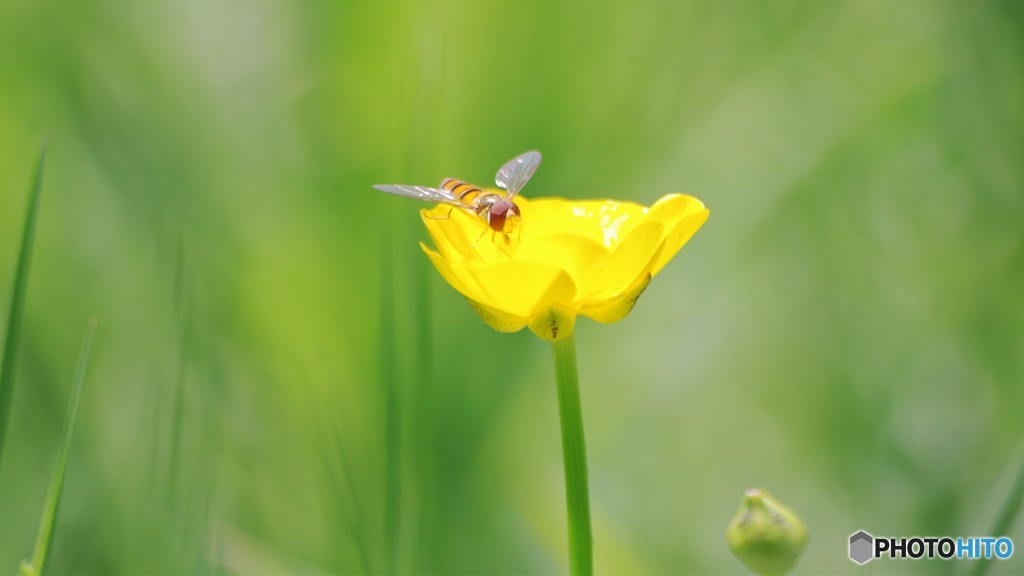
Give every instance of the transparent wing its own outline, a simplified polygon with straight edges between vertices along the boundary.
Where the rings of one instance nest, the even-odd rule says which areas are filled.
[[[509,200],[516,195],[533,175],[540,163],[542,158],[540,153],[536,151],[529,151],[518,156],[501,167],[496,176],[496,182],[499,187],[505,190]]]
[[[380,191],[395,195],[429,202],[461,206],[457,198],[450,192],[442,188],[408,185],[374,185],[373,187]]]

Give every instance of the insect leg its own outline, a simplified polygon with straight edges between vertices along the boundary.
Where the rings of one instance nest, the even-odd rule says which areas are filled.
[[[492,232],[492,243],[502,252],[511,259],[511,255],[506,248],[510,243],[510,239],[508,235],[503,233],[497,232]],[[504,241],[504,246],[501,245],[498,240],[499,233]]]
[[[485,262],[484,258],[480,254],[476,249],[476,247],[480,240],[481,240],[488,230],[489,229],[485,227],[483,231],[482,231],[480,235],[472,245],[473,250],[480,259],[481,261]]]
[[[429,216],[425,216],[429,219],[436,220],[445,220],[450,218],[451,214],[455,207],[456,206],[451,206],[449,209],[448,213],[443,217],[437,216],[439,217]]]

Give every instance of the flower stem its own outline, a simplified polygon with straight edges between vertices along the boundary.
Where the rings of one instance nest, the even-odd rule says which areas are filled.
[[[566,338],[552,342],[557,384],[564,462],[568,520],[570,572],[573,576],[591,575],[593,571],[592,554],[592,537],[590,517],[588,480],[585,445],[576,360],[575,335],[571,332]]]

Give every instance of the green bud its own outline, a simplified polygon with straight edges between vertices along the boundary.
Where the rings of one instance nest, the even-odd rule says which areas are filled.
[[[807,543],[807,531],[803,523],[796,514],[762,489],[755,488],[747,491],[742,499],[738,512],[727,528],[726,536],[733,553],[750,571],[763,576],[782,576],[789,572],[796,564]]]

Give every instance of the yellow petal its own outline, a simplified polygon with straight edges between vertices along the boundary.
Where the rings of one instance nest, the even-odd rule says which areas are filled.
[[[514,256],[516,260],[539,262],[564,269],[576,284],[577,297],[594,291],[594,283],[597,279],[592,271],[602,269],[611,255],[610,251],[602,245],[586,237],[565,233],[561,233],[539,237],[533,234],[532,229],[528,232],[524,231],[522,240],[516,249]]]
[[[611,323],[619,321],[630,313],[639,297],[650,283],[651,277],[649,273],[637,279],[636,283],[622,294],[601,303],[585,306],[580,310],[580,314],[602,323]]]
[[[464,274],[473,278],[481,290],[481,297],[474,300],[500,311],[517,316],[529,318],[556,304],[563,305],[573,302],[576,290],[573,280],[565,271],[555,266],[536,262],[506,261],[497,263],[468,267],[453,266],[452,269],[458,274]]]
[[[663,242],[664,232],[660,221],[645,221],[635,228],[618,247],[603,266],[589,271],[595,281],[593,290],[583,296],[582,300],[587,303],[604,301],[622,294],[635,285],[639,279],[647,275],[653,260]]]
[[[478,300],[484,297],[482,290],[471,275],[465,274],[456,274],[451,265],[441,254],[432,250],[421,242],[420,246],[434,265],[443,278],[456,290],[468,299],[473,300]]]
[[[523,328],[527,323],[526,319],[522,318],[499,311],[467,298],[470,305],[480,318],[495,330],[501,332],[516,332]]]
[[[424,251],[444,278],[450,285],[469,299],[492,309],[508,315],[523,318],[530,318],[553,305],[565,305],[573,301],[576,291],[574,282],[564,270],[552,265],[536,262],[508,261],[487,264],[469,265],[453,264],[447,261],[438,253],[421,244]]]
[[[428,210],[421,210],[421,217],[440,254],[451,263],[459,263],[468,259],[482,260],[497,250],[485,237],[490,231],[485,222],[476,216],[460,208],[442,205]]]
[[[568,336],[574,328],[576,314],[570,310],[558,306],[554,306],[531,319],[529,323],[529,327],[534,334],[543,339],[551,341],[560,340]]]
[[[525,234],[544,236],[560,233],[566,233],[586,237],[606,247],[614,247],[626,237],[632,229],[644,219],[646,208],[636,203],[601,200],[569,201],[559,198],[545,198],[534,200],[524,205],[520,205]]]
[[[703,224],[709,216],[709,212],[700,201],[693,197],[676,194],[671,194],[662,198],[652,206],[648,213],[648,218],[662,222],[665,226],[666,234],[665,239],[651,266],[651,275],[655,275],[664,267]]]

